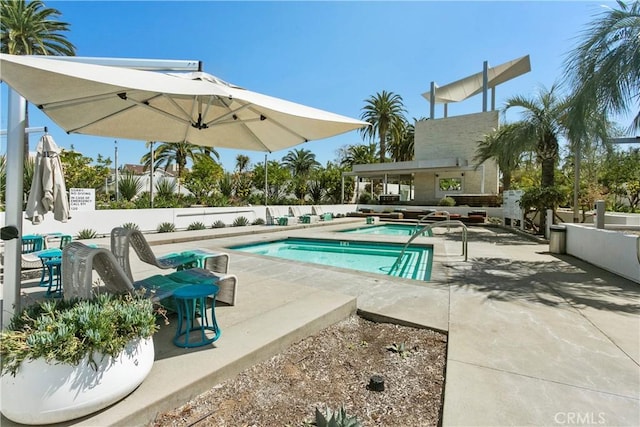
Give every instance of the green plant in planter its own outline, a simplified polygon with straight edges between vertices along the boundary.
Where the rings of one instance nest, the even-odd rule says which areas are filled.
[[[226,226],[226,225],[222,220],[218,220],[212,224],[212,228],[225,228]]]
[[[89,356],[89,363],[95,367],[94,353],[116,357],[131,340],[150,338],[157,330],[155,311],[151,300],[130,295],[120,295],[102,294],[91,300],[48,300],[27,307],[14,316],[8,328],[0,333],[0,363],[2,376],[8,373],[15,375],[23,361],[34,359],[43,358],[49,363],[58,363],[78,365],[85,356]]]
[[[250,224],[253,225],[263,225],[265,224],[265,220],[262,218],[257,218]]]

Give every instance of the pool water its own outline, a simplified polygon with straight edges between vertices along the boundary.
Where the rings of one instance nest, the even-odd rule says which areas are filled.
[[[396,263],[403,249],[403,244],[362,242],[296,238],[288,238],[284,240],[231,247],[231,249],[262,255],[312,263],[394,276],[417,280],[426,281],[430,280],[433,255],[433,246],[419,245],[413,245],[406,249],[400,262]]]
[[[348,233],[359,234],[382,235],[411,236],[420,230],[415,225],[393,224],[384,224],[373,226],[361,227],[353,229],[344,230],[341,232]],[[433,235],[431,229],[426,231],[426,235],[431,236]],[[419,227],[422,228],[427,224],[424,224]]]

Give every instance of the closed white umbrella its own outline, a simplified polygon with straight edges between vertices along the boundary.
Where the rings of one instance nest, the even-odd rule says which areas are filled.
[[[32,221],[33,224],[40,224],[45,214],[49,212],[53,211],[55,220],[65,222],[69,219],[69,203],[65,185],[63,169],[61,161],[59,157],[60,149],[50,135],[46,134],[40,140],[37,147],[37,152],[35,162],[35,168],[26,208],[26,218]]]
[[[203,146],[273,152],[288,148],[307,141],[326,138],[366,126],[366,122],[250,91],[228,83],[206,73],[170,74],[66,61],[53,58],[18,56],[3,54],[0,58],[0,78],[29,101],[39,108],[67,132],[149,141],[186,142]]]

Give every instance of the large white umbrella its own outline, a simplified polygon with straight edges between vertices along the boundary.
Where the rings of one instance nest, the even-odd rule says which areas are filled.
[[[26,218],[32,221],[33,224],[40,224],[45,214],[49,212],[53,211],[55,220],[65,222],[69,219],[69,203],[67,195],[62,164],[59,157],[60,149],[50,135],[45,134],[40,140],[37,146],[34,174],[26,207]]]
[[[24,119],[21,115],[20,95],[40,109],[67,132],[145,141],[188,142],[203,146],[272,152],[288,148],[307,141],[326,138],[367,126],[365,122],[242,89],[205,74],[177,75],[77,62],[69,62],[61,59],[0,54],[0,79],[11,86],[9,108],[10,139],[16,144],[20,133],[24,133]],[[19,256],[17,244],[8,240],[6,247],[5,283],[3,301],[3,321],[9,318],[13,308],[19,310]],[[7,191],[6,224],[16,232],[21,230],[17,195]],[[20,165],[16,164],[6,178],[22,176]]]
[[[67,61],[53,58],[18,56],[3,54],[0,58],[0,78],[30,102],[39,108],[67,132],[147,141],[186,142],[202,146],[274,152],[305,142],[329,137],[366,126],[365,122],[243,89],[225,82],[205,73],[169,74]]]

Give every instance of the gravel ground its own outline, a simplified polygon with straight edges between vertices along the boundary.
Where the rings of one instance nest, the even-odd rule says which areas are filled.
[[[177,409],[159,415],[151,426],[295,426],[311,425],[316,408],[335,410],[343,406],[349,416],[355,416],[365,426],[438,426],[441,413],[446,355],[446,335],[429,330],[372,322],[353,316],[295,344],[285,351],[262,363],[254,366],[232,379],[220,384]],[[367,387],[373,374],[384,378],[385,391],[373,391]]]

